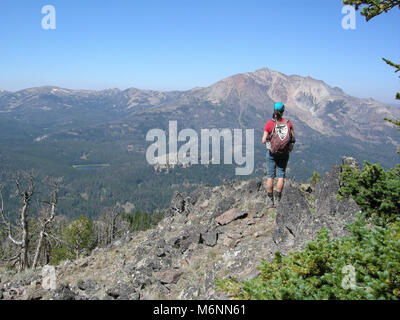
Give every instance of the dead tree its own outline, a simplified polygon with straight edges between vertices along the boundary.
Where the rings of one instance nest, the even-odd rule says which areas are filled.
[[[0,196],[1,206],[0,213],[3,225],[6,227],[6,230],[9,241],[10,241],[19,248],[18,252],[16,256],[8,260],[10,261],[19,260],[20,264],[20,269],[23,270],[29,268],[29,226],[28,219],[29,207],[33,196],[35,192],[35,184],[34,179],[32,174],[28,174],[24,173],[28,181],[28,185],[22,189],[19,177],[15,178],[16,192],[20,199],[21,203],[21,207],[19,216],[19,220],[20,240],[16,240],[13,235],[12,228],[12,223],[10,217],[5,214],[4,209],[4,200],[2,194],[2,187],[0,190]]]
[[[98,243],[103,245],[107,245],[111,243],[120,235],[124,232],[129,230],[128,224],[122,219],[121,214],[121,208],[116,205],[115,206],[107,208],[104,210],[97,224],[97,229]]]
[[[48,207],[44,211],[44,216],[40,219],[40,230],[36,248],[34,257],[32,265],[32,269],[35,269],[38,263],[41,250],[45,242],[48,235],[47,232],[49,226],[53,221],[55,217],[56,212],[56,208],[58,200],[59,187],[58,185],[61,179],[57,179],[52,182],[52,196],[50,201],[41,201]]]

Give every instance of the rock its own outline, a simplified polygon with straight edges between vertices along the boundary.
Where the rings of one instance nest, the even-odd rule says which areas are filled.
[[[81,259],[77,261],[76,260],[76,265],[80,268],[86,268],[88,265],[88,261],[85,257],[85,259]]]
[[[122,244],[122,240],[118,240],[112,243],[112,247],[117,247],[121,245]]]
[[[357,170],[361,170],[361,165],[359,164],[355,158],[351,157],[344,156],[342,159],[342,165],[346,165],[352,168],[353,169]]]
[[[189,266],[189,262],[184,258],[182,259],[181,260],[180,264],[182,267],[186,267]]]
[[[142,289],[151,283],[151,276],[154,270],[156,270],[160,269],[160,265],[158,264],[154,264],[151,268],[150,265],[138,269],[134,271],[131,275],[132,280],[132,284],[137,288]]]
[[[178,269],[178,270],[177,270],[172,269],[168,270],[160,272],[155,272],[154,274],[155,278],[161,282],[162,284],[166,284],[175,283],[179,280],[180,277],[183,273],[183,271]]]
[[[317,184],[315,194],[315,202],[316,212],[314,215],[314,228],[319,231],[323,227],[325,227],[332,232],[332,237],[337,237],[342,236],[348,233],[345,228],[344,224],[348,224],[352,222],[356,219],[356,214],[360,212],[360,208],[351,197],[340,200],[336,197],[339,192],[341,166],[333,166],[332,170],[324,178],[321,183]]]
[[[295,184],[289,182],[285,184],[281,200],[277,208],[276,217],[276,225],[272,235],[274,241],[277,245],[281,245],[281,248],[284,252],[285,247],[290,247],[295,244],[291,241],[294,237],[298,237],[300,242],[304,241],[300,238],[307,233],[307,229],[310,227],[309,222],[311,214],[308,205],[304,196],[300,190]]]
[[[200,231],[195,229],[185,230],[186,233],[182,238],[179,243],[179,246],[182,251],[183,252],[187,250],[192,243],[196,244],[200,243],[201,239],[201,233],[199,232]]]
[[[209,270],[206,275],[206,277],[204,281],[203,286],[205,292],[209,291],[215,288],[216,283],[216,279],[217,277],[215,273],[211,270]]]
[[[236,240],[243,238],[243,235],[239,232],[232,232],[226,235],[230,238]]]
[[[190,195],[189,200],[192,205],[194,205],[201,199],[209,199],[211,196],[210,188],[206,186],[202,186],[194,190]]]
[[[204,234],[201,234],[201,242],[206,244],[208,246],[212,247],[216,245],[217,244],[218,236],[218,235],[216,231],[211,231]]]
[[[166,250],[162,249],[164,248],[159,248],[156,253],[157,257],[165,257],[166,255]]]
[[[255,209],[255,213],[254,217],[259,218],[263,217],[264,216],[265,202],[265,197],[263,197],[261,201],[257,202],[254,209]]]
[[[121,237],[121,241],[124,243],[127,243],[131,241],[133,238],[133,237],[130,231],[128,231]]]
[[[339,176],[342,168],[338,165],[334,165],[329,173],[328,172],[321,182],[316,185],[315,192],[315,206],[321,207],[321,201],[325,201],[329,197],[335,197],[338,192],[340,185],[340,181]]]
[[[182,213],[185,211],[186,202],[185,198],[187,197],[185,195],[178,192],[175,192],[173,197],[171,201],[169,209],[165,212],[164,216],[169,217],[173,216],[177,214]]]
[[[20,297],[26,296],[26,289],[23,287],[21,287],[12,285],[5,288],[4,287],[5,290],[3,292],[3,299],[8,300],[19,300],[22,298]]]
[[[264,216],[264,212],[260,211],[258,211],[254,216],[254,218],[258,218],[259,219],[263,217]]]
[[[134,287],[128,284],[121,283],[114,286],[106,290],[106,294],[111,297],[118,300],[139,300],[140,296],[140,295]]]
[[[56,270],[54,266],[49,265],[45,265],[42,269],[42,273],[41,271],[42,277],[42,288],[46,290],[55,290],[57,287],[57,281]]]
[[[341,167],[335,164],[332,169],[316,187],[315,196],[315,213],[311,213],[304,194],[300,190],[300,188],[293,183],[287,183],[284,188],[282,199],[277,209],[276,220],[276,225],[272,235],[274,242],[280,252],[286,253],[290,250],[299,250],[303,249],[306,243],[314,238],[323,227],[327,228],[330,232],[332,237],[339,237],[348,234],[345,225],[355,220],[358,212],[359,208],[353,199],[349,198],[342,200],[338,200],[337,196],[340,185],[340,178],[339,178]]]
[[[30,287],[36,288],[39,284],[40,286],[42,282],[41,279],[39,280],[34,280],[30,283]]]
[[[92,291],[92,292],[96,290],[97,285],[96,281],[90,279],[85,281],[81,280],[78,281],[77,286],[80,290],[87,291]]]
[[[77,294],[73,292],[69,286],[67,285],[62,285],[58,288],[57,288],[53,296],[53,300],[77,300]]]
[[[70,265],[71,263],[72,262],[68,259],[64,261],[61,266],[64,267],[66,267]]]
[[[230,247],[232,244],[234,240],[228,237],[225,237],[223,240],[222,244],[225,246]]]
[[[225,212],[221,215],[216,218],[215,220],[218,224],[223,225],[229,224],[231,222],[235,220],[243,218],[247,216],[247,213],[245,212],[240,211],[237,209],[233,208]]]
[[[203,209],[207,207],[208,207],[209,203],[209,201],[207,198],[205,201],[200,204],[200,208],[204,208]]]
[[[26,298],[28,300],[40,300],[42,299],[44,294],[43,290],[39,289],[38,289],[29,290],[29,291]]]
[[[261,177],[257,177],[257,178],[250,180],[248,184],[247,185],[246,191],[249,193],[255,193],[260,191],[262,186],[263,178]]]
[[[198,287],[194,286],[187,286],[180,293],[178,298],[181,300],[194,300],[198,298],[200,293],[200,291]]]
[[[260,273],[257,269],[253,269],[249,271],[246,271],[238,275],[237,279],[240,281],[255,279],[255,278],[259,277]]]
[[[143,300],[153,300],[166,299],[167,296],[168,298],[169,292],[170,290],[164,285],[163,285],[159,282],[155,282],[155,283],[151,285],[147,290],[147,288],[144,290],[140,292],[140,299]]]
[[[226,197],[222,197],[222,198],[218,203],[216,206],[215,213],[213,214],[213,218],[220,216],[223,213],[227,211],[234,206],[236,202],[235,198],[231,195],[230,195]]]

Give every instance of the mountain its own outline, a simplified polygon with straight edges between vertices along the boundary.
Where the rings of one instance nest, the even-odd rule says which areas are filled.
[[[167,130],[169,121],[174,120],[178,122],[178,129],[191,128],[198,132],[204,128],[242,128],[255,129],[255,168],[253,176],[264,174],[265,148],[260,142],[265,122],[271,118],[274,101],[283,101],[286,105],[285,117],[293,122],[297,140],[289,165],[288,175],[295,180],[307,180],[314,170],[323,174],[345,154],[354,156],[359,161],[379,162],[386,167],[392,167],[398,162],[395,146],[400,144],[399,132],[383,118],[400,118],[400,109],[371,99],[361,99],[348,95],[339,88],[333,88],[322,81],[296,75],[285,75],[279,72],[264,68],[257,71],[234,75],[207,87],[181,91],[164,92],[131,88],[126,90],[113,89],[98,91],[64,89],[50,86],[26,89],[16,92],[0,91],[0,162],[7,173],[20,168],[34,168],[40,173],[65,177],[65,197],[68,203],[63,210],[67,214],[78,215],[83,212],[95,216],[99,208],[117,201],[133,203],[135,208],[149,211],[166,206],[174,190],[190,191],[202,183],[217,185],[224,179],[235,177],[234,165],[212,166],[193,165],[187,168],[178,167],[157,171],[145,161],[146,148],[151,144],[145,138],[148,131],[155,128]],[[110,165],[97,170],[94,165],[86,170],[72,165],[90,165],[105,164]]]
[[[360,209],[351,197],[340,201],[336,197],[340,184],[339,174],[342,168],[336,165],[312,193],[302,191],[301,186],[291,181],[285,184],[282,200],[275,210],[266,208],[266,190],[261,177],[245,181],[226,181],[222,186],[210,187],[204,186],[189,194],[176,193],[165,213],[165,217],[155,228],[133,234],[128,233],[107,247],[96,248],[90,256],[71,261],[64,261],[51,272],[45,271],[55,267],[48,266],[16,275],[9,271],[0,274],[0,299],[9,300],[43,299],[64,300],[167,300],[174,299],[191,300],[228,299],[225,293],[216,290],[216,279],[235,278],[241,281],[259,276],[257,266],[261,265],[261,259],[271,260],[277,250],[285,255],[290,251],[301,250],[325,226],[332,237],[339,238],[349,232],[344,225],[354,221]],[[342,163],[355,163],[353,159],[345,158]]]

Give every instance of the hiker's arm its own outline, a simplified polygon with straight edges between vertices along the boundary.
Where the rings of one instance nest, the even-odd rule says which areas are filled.
[[[291,143],[296,143],[296,139],[294,134],[294,130],[292,128],[291,131],[291,137],[292,135]]]
[[[267,142],[268,132],[264,131],[264,133],[262,139],[262,144],[265,144]]]

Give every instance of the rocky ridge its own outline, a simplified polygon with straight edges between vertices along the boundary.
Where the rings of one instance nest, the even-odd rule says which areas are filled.
[[[91,300],[99,299],[116,300],[160,299],[228,299],[224,294],[215,290],[215,280],[228,277],[242,280],[258,276],[257,267],[263,258],[270,260],[277,249],[286,255],[288,251],[300,250],[323,227],[327,227],[335,238],[346,234],[345,224],[354,220],[359,209],[352,198],[338,200],[336,196],[340,185],[339,174],[342,166],[336,165],[313,191],[291,181],[287,181],[280,204],[274,209],[267,209],[265,205],[266,194],[263,178],[259,177],[249,181],[226,181],[219,187],[204,186],[189,194],[176,193],[173,198],[164,218],[154,229],[125,236],[106,248],[96,248],[91,255],[72,262],[68,260],[56,267],[46,266],[41,270],[30,271],[14,274],[7,272],[0,275],[0,299],[16,299]],[[353,159],[344,157],[343,162],[358,167]]]

